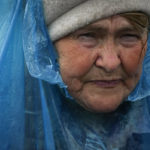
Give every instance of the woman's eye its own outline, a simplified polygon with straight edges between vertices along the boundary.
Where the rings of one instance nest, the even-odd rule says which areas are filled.
[[[86,41],[86,39],[95,38],[95,35],[92,33],[82,33],[84,34],[80,34],[77,36],[81,39],[85,39]]]
[[[121,44],[126,45],[124,46],[128,45],[126,46],[131,46],[137,43],[139,39],[139,36],[135,34],[125,34],[120,36],[120,40]]]
[[[90,47],[94,47],[97,43],[97,41],[96,34],[92,33],[82,33],[84,34],[79,34],[78,37],[79,42],[80,42],[84,45],[82,46]]]

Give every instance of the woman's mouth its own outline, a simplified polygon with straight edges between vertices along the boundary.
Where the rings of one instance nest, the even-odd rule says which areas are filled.
[[[113,88],[117,86],[117,85],[121,83],[122,80],[120,79],[117,79],[113,80],[99,80],[91,81],[98,86],[102,87],[103,88]]]

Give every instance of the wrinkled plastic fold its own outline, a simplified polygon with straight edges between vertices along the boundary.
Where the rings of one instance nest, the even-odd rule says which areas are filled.
[[[42,79],[49,82],[51,84],[58,84],[62,87],[65,87],[61,78],[59,71],[59,67],[57,63],[57,55],[55,50],[52,44],[49,39],[44,21],[41,2],[39,0],[35,2],[31,0],[27,2],[26,8],[24,22],[24,31],[23,29],[24,37],[24,44],[23,42],[24,48],[24,53],[27,66],[29,71],[31,75],[37,78]]]
[[[1,0],[0,3],[0,149],[3,150],[10,150],[8,149],[16,150],[20,150],[24,148],[24,123],[25,119],[24,110],[24,59],[22,45],[22,35],[21,33],[23,20],[22,1],[20,0]]]

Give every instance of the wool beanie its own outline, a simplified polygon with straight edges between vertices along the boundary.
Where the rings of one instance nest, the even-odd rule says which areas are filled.
[[[106,18],[106,17],[126,12],[132,12],[136,11],[143,12],[150,16],[150,0],[43,0],[43,1],[45,20],[48,27],[48,31],[52,41],[55,41],[65,36],[70,33],[74,32],[74,31],[87,25],[100,19]]]

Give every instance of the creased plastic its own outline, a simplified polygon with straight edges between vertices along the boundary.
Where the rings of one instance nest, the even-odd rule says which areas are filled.
[[[42,5],[40,1],[36,1],[36,3],[32,0],[27,2],[24,24],[24,38],[25,36],[24,40],[24,52],[27,66],[31,75],[37,78],[46,80],[47,81],[52,84],[58,84],[62,87],[66,86],[64,85],[58,70],[57,57],[56,53],[52,44],[49,40],[44,22],[43,14],[41,10]]]
[[[68,98],[73,99],[70,95],[67,90],[67,87],[62,80],[61,76],[59,72],[58,58],[57,53],[51,41],[50,41],[46,26],[44,21],[42,7],[42,2],[38,0],[35,2],[31,0],[32,1],[27,1],[24,18],[24,27],[23,34],[25,38],[23,38],[24,55],[25,55],[26,64],[31,75],[36,78],[44,80],[50,83],[51,84],[56,84],[60,87],[63,94]]]
[[[24,112],[24,66],[22,46],[22,36],[20,30],[21,32],[23,18],[22,7],[22,1],[20,0],[1,0],[0,3],[0,149],[3,150],[19,150],[23,149],[24,145],[24,117],[25,119]]]

